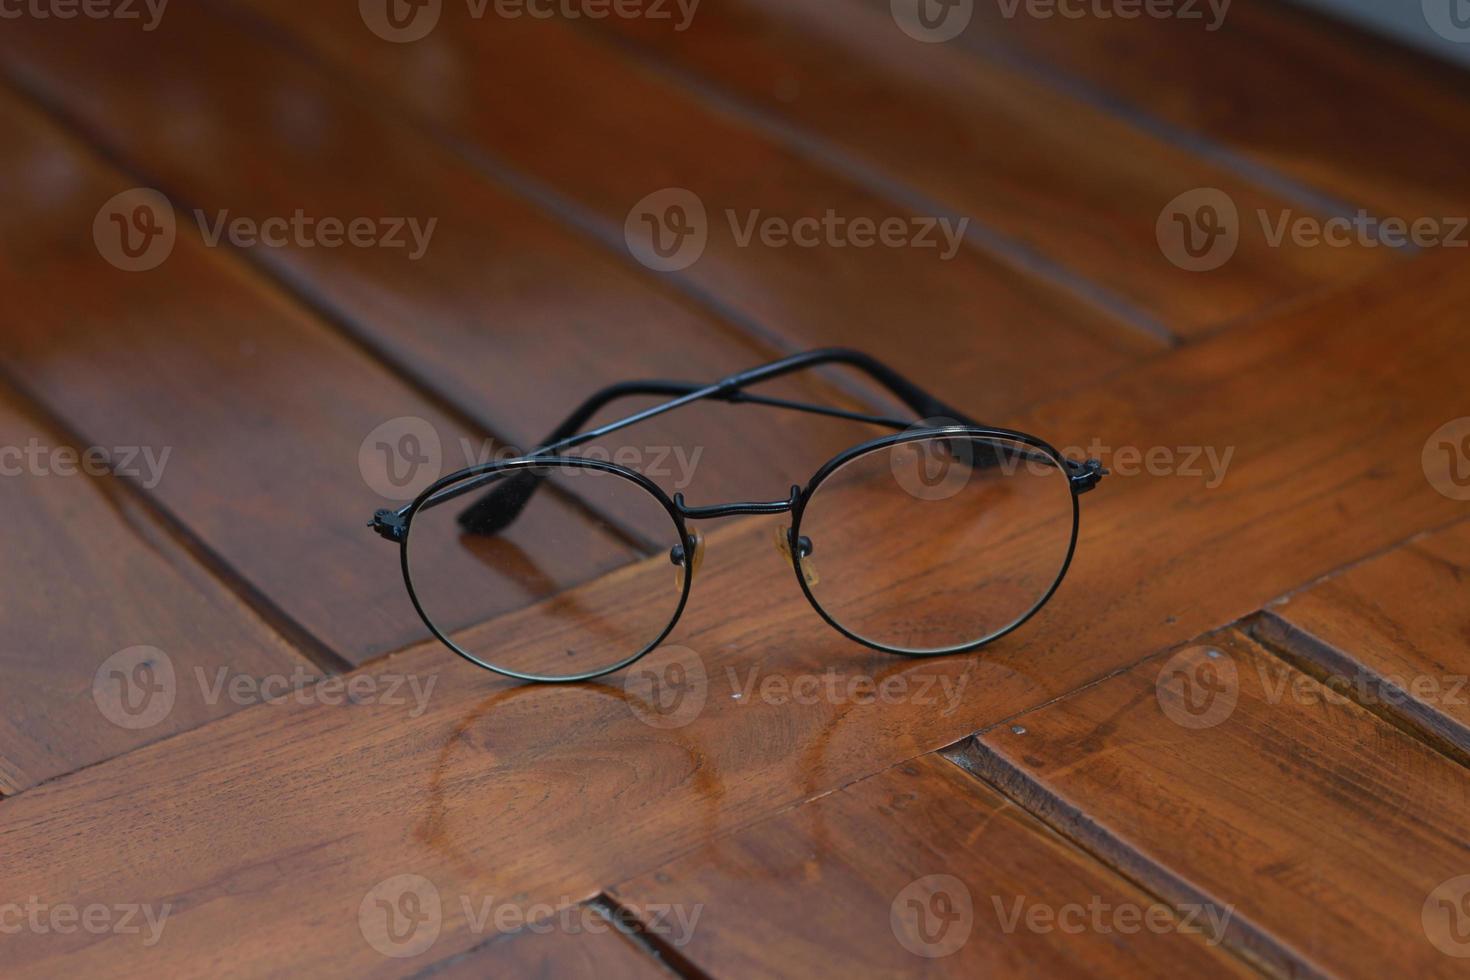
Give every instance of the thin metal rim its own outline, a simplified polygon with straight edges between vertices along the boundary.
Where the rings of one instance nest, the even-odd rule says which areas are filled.
[[[611,473],[629,480],[652,495],[662,506],[678,532],[679,540],[690,550],[694,546],[682,517],[669,497],[645,475],[615,463],[582,457],[536,456],[481,464],[458,471],[437,480],[418,495],[404,512],[404,533],[399,543],[401,570],[410,599],[420,618],[435,637],[462,658],[484,669],[518,680],[546,683],[571,683],[587,681],[618,671],[632,664],[660,645],[670,634],[682,615],[692,588],[693,568],[687,567],[678,604],[664,630],[650,643],[634,654],[610,666],[574,675],[542,675],[523,672],[489,663],[460,647],[434,623],[424,608],[414,586],[409,565],[408,545],[412,537],[413,519],[426,501],[441,490],[460,482],[498,472],[527,468],[574,468],[593,469]],[[521,610],[511,610],[500,615],[509,615]],[[645,560],[656,560],[656,555]]]
[[[1057,592],[1073,560],[1079,535],[1080,511],[1076,489],[1068,479],[1072,519],[1068,548],[1057,575],[1051,586],[1026,613],[1007,626],[983,637],[957,646],[930,651],[915,651],[886,645],[858,635],[837,622],[818,602],[801,571],[797,545],[801,532],[801,523],[808,505],[823,482],[844,465],[862,456],[896,445],[943,436],[961,436],[994,440],[1002,439],[1020,443],[1043,452],[1057,467],[1063,479],[1068,478],[1065,458],[1052,446],[1039,438],[1019,431],[957,425],[933,428],[915,429],[876,438],[838,454],[820,468],[800,496],[792,513],[790,536],[791,564],[800,588],[810,604],[827,623],[840,634],[861,645],[881,652],[921,659],[973,652],[1017,630],[1037,614]]]

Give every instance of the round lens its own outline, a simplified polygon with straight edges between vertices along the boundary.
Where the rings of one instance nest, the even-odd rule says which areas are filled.
[[[838,466],[817,485],[800,518],[801,571],[812,599],[828,618],[853,636],[894,652],[935,655],[970,647],[1004,632],[1027,617],[1048,597],[1063,573],[1072,547],[1076,513],[1069,477],[1052,453],[1019,441],[961,434],[915,437],[873,449]]]
[[[685,591],[682,567],[671,566],[670,549],[683,546],[679,529],[664,503],[638,482],[613,470],[550,462],[467,477],[436,492],[411,517],[405,546],[409,583],[425,618],[455,649],[488,667],[531,679],[562,680],[611,670],[632,661],[661,639],[678,614]],[[652,538],[651,551],[629,545],[627,537],[598,515],[617,515],[618,524]],[[476,519],[468,530],[459,519],[470,507]],[[520,601],[507,602],[506,589],[517,590]],[[489,618],[509,605],[518,611]]]

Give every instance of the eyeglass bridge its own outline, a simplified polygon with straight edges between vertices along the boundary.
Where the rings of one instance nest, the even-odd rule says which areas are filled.
[[[684,519],[709,519],[736,516],[781,514],[792,512],[800,496],[801,490],[800,486],[792,486],[789,499],[774,501],[762,501],[736,502],[699,507],[692,507],[686,504],[682,493],[676,493],[673,497],[673,503],[678,514]]]

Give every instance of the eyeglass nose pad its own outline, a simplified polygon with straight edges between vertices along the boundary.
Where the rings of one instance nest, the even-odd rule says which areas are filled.
[[[804,535],[799,537],[797,543],[800,559],[799,566],[804,580],[809,587],[818,584],[820,579],[811,557],[814,549],[811,540]],[[787,561],[791,561],[790,528],[785,526],[775,528],[774,541],[777,550]]]
[[[689,535],[693,545],[691,561],[686,562],[686,550],[685,545],[681,544],[673,546],[670,551],[670,562],[676,566],[675,587],[681,594],[685,587],[684,577],[687,570],[692,573],[697,572],[702,564],[705,548],[705,539],[701,532],[695,531]]]

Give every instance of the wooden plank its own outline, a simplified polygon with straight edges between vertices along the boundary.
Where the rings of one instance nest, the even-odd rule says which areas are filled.
[[[1214,921],[1193,909],[1171,907],[1149,896],[1045,828],[1037,819],[938,756],[924,756],[696,849],[657,870],[614,888],[616,897],[638,905],[699,907],[702,913],[683,954],[710,976],[1014,976],[1085,977],[1108,976],[1255,975],[1218,945],[1214,930],[1225,910]]]
[[[1463,162],[1470,147],[1470,84],[1464,71],[1308,10],[1272,0],[1236,0],[1216,30],[1205,29],[1215,18],[1205,3],[1195,6],[1202,18],[1035,18],[1022,13],[1008,18],[1000,4],[975,4],[973,21],[954,42],[986,56],[1018,57],[1062,77],[1064,85],[1088,87],[1126,116],[1138,114],[1147,128],[1161,121],[1354,206],[1368,208],[1381,217],[1441,219],[1464,214],[1470,188]],[[871,7],[887,7],[887,0],[865,0]]]
[[[1461,523],[1427,536],[1270,605],[1256,631],[1304,669],[1345,696],[1424,735],[1438,747],[1470,762],[1470,643],[1470,597],[1464,583],[1470,571],[1470,524]]]
[[[614,382],[646,377],[709,381],[784,354],[699,310],[650,272],[613,255],[483,176],[446,149],[288,50],[270,43],[212,4],[173,10],[156,31],[144,33],[121,20],[19,20],[0,40],[13,72],[139,174],[215,222],[220,213],[259,224],[274,217],[410,219],[429,232],[421,255],[409,230],[401,233],[405,248],[327,247],[288,234],[282,247],[252,246],[242,251],[491,432],[524,449],[534,445],[592,392]],[[705,405],[583,449],[632,462],[671,492],[683,491],[693,500],[756,499],[783,492],[856,438],[852,425],[788,413]],[[809,378],[777,382],[770,393],[809,401],[851,403],[830,386]],[[182,77],[190,79],[188,101],[161,115],[158,105],[172,104]],[[599,419],[617,417],[648,401],[613,404]],[[631,526],[641,515],[624,510],[615,516]],[[210,132],[209,152],[199,152],[200,131]],[[453,466],[478,461],[458,450]],[[771,465],[766,473],[751,465],[753,458]]]
[[[0,169],[16,188],[12,205],[0,215],[0,282],[9,310],[0,357],[16,379],[84,439],[100,445],[168,447],[172,454],[166,478],[148,490],[204,547],[247,579],[279,613],[279,621],[315,638],[342,657],[356,663],[423,637],[406,596],[394,549],[363,525],[388,492],[373,433],[392,419],[411,418],[415,428],[449,448],[462,438],[478,446],[481,434],[455,422],[321,322],[315,320],[178,220],[176,245],[161,266],[134,273],[107,264],[93,239],[94,218],[127,185],[14,98],[0,97],[0,116],[8,136],[0,150]],[[478,621],[620,564],[631,552],[622,540],[552,494],[511,537],[539,563],[510,575],[492,571],[440,594],[448,616],[460,622]],[[582,521],[587,551],[564,555],[544,547],[547,536],[575,526]],[[401,494],[424,488],[435,475],[435,460],[426,455],[424,464],[407,470]]]
[[[1438,906],[1439,886],[1463,877],[1470,855],[1470,779],[1464,769],[1354,704],[1332,700],[1330,691],[1272,656],[1239,632],[1226,631],[1169,656],[1162,655],[1087,690],[990,730],[959,752],[958,759],[1154,892],[1173,901],[1207,901],[1235,907],[1227,942],[1286,975],[1372,976],[1398,972],[1427,977],[1462,976],[1466,943],[1457,943],[1445,917],[1461,914]]]
[[[180,902],[166,942],[143,953],[125,937],[21,936],[8,941],[13,973],[47,973],[67,953],[73,970],[104,964],[115,974],[185,968],[207,952],[254,972],[324,968],[395,972],[361,940],[355,916],[366,891],[391,874],[420,873],[449,893],[524,894],[524,901],[581,901],[759,818],[955,740],[1248,613],[1290,589],[1459,514],[1459,505],[1432,490],[1419,467],[1423,439],[1454,407],[1466,338],[1460,322],[1470,283],[1448,255],[1431,256],[1315,307],[1214,338],[1011,421],[1064,442],[1098,432],[1115,446],[1208,445],[1237,450],[1223,483],[1192,476],[1117,476],[1084,499],[1082,537],[1070,577],[1043,614],[981,656],[905,661],[852,645],[815,617],[770,546],[769,520],[716,531],[682,625],[636,669],[598,684],[547,687],[508,684],[428,647],[388,659],[380,669],[438,682],[424,712],[383,704],[292,706],[243,712],[212,725],[207,738],[186,734],[36,789],[0,807],[1,902],[16,894],[77,902]],[[483,940],[460,916],[447,915],[435,955],[451,955]],[[831,677],[838,694],[782,700],[767,687]],[[684,699],[651,701],[654,680],[677,681],[675,665],[684,669]],[[485,627],[509,636],[540,613],[531,609]],[[884,680],[899,688],[878,705],[863,693]],[[667,561],[651,566],[661,588],[670,578]],[[143,835],[118,813],[136,814],[151,831]]]
[[[673,264],[693,263],[666,275],[685,290],[787,346],[840,344],[864,348],[905,373],[930,378],[938,395],[993,417],[1068,388],[1079,375],[1107,373],[1161,347],[1158,339],[1119,323],[977,249],[951,245],[937,225],[899,202],[886,200],[717,111],[595,37],[560,22],[490,16],[476,21],[464,5],[448,5],[431,36],[416,44],[386,44],[363,26],[357,9],[253,0],[248,6],[379,98],[404,109],[496,172],[505,167],[556,199],[559,208],[589,225],[614,249],[628,252],[627,225],[642,244],[654,219]],[[851,232],[858,222],[898,221],[891,248]],[[677,203],[699,232],[671,237],[665,219]],[[691,192],[698,201],[661,194],[671,188]],[[786,236],[797,221],[812,222]]]
[[[53,431],[7,389],[0,387],[0,479],[8,529],[0,563],[10,587],[0,613],[0,659],[6,680],[0,688],[0,794],[10,796],[30,786],[227,715],[248,703],[209,694],[218,671],[256,679],[272,675],[304,684],[319,673],[191,559],[112,476],[102,475],[102,447],[89,456]],[[124,690],[145,661],[157,687]],[[166,473],[169,459],[155,454],[147,468]],[[132,453],[129,447],[107,447],[115,464]]]
[[[477,980],[489,976],[511,980],[518,978],[608,978],[612,980],[664,980],[677,975],[652,953],[640,947],[590,905],[579,905],[556,913],[515,932],[493,938],[470,952],[456,956],[414,975],[441,980]],[[406,942],[415,939],[411,931],[404,938]]]
[[[1393,254],[1382,249],[1275,247],[1256,228],[1252,215],[1301,210],[1304,204],[1259,190],[1235,174],[1004,65],[969,56],[955,45],[920,45],[895,28],[891,11],[823,0],[746,0],[703,4],[684,31],[647,18],[608,18],[595,23],[637,43],[649,56],[740,100],[782,126],[822,140],[821,149],[881,175],[874,183],[900,185],[984,224],[1029,253],[1116,295],[1144,317],[1181,336],[1192,336],[1392,261]],[[1215,188],[1227,195],[1244,218],[1234,256],[1207,274],[1179,268],[1161,248],[1157,224],[1169,201],[1198,188]]]

